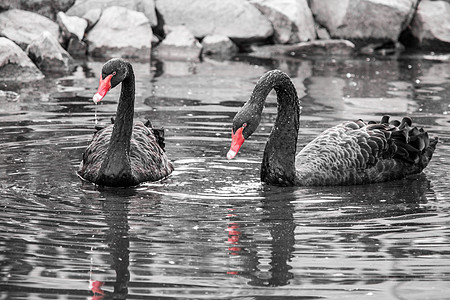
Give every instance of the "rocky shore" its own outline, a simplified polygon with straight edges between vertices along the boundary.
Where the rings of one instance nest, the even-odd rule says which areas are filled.
[[[29,0],[4,0],[0,4],[0,81],[26,81],[39,80],[50,72],[70,72],[73,67],[74,58],[95,57],[119,57],[148,60],[152,55],[165,59],[198,61],[207,55],[227,60],[239,52],[252,52],[258,56],[287,55],[300,56],[311,53],[337,55],[349,55],[355,52],[389,54],[412,48],[435,51],[450,52],[450,0],[253,0]]]

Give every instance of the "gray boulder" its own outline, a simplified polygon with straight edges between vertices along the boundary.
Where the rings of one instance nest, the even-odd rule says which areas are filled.
[[[82,18],[88,21],[88,26],[87,31],[89,31],[98,21],[99,20],[102,13],[102,9],[100,8],[95,8],[93,9],[87,10],[85,14],[83,14]]]
[[[401,33],[409,24],[413,16],[418,0],[385,0],[381,1],[365,0],[310,0],[311,9],[317,22],[325,27],[333,38],[362,39],[398,40]]]
[[[52,36],[58,39],[59,33],[59,28],[57,24],[51,20],[47,18],[35,13],[17,9],[13,9],[0,13],[0,35],[8,38],[13,41],[23,49],[25,50],[30,43],[41,35],[43,31],[49,31]]]
[[[65,11],[71,7],[74,4],[75,0],[0,0],[0,11],[12,9],[19,9],[29,11],[42,15],[52,20],[56,20],[56,14],[60,11]]]
[[[82,56],[86,54],[87,49],[87,45],[83,41],[84,35],[88,25],[88,21],[82,18],[75,16],[68,16],[63,12],[59,12],[57,15],[57,21],[60,27],[61,33],[60,38],[61,42],[66,48],[68,52],[72,55],[78,56]]]
[[[141,12],[145,14],[149,21],[151,26],[153,27],[157,25],[157,18],[155,8],[155,4],[154,0],[76,0],[74,5],[66,12],[69,15],[83,17],[89,10],[98,9],[104,10],[110,7],[115,6],[119,6],[127,8],[130,10]]]
[[[252,0],[251,3],[257,7],[272,23],[274,30],[274,42],[283,44],[288,43],[290,44],[307,41],[316,39],[315,25],[311,10],[308,5],[307,0]]]
[[[63,12],[59,12],[57,15],[57,22],[61,29],[61,33],[67,40],[72,37],[76,37],[79,41],[83,40],[85,31],[88,25],[88,21],[82,18],[75,16],[68,16]]]
[[[26,82],[43,79],[45,77],[42,73],[34,64],[22,49],[16,44],[12,41],[4,37],[0,37],[0,81],[7,82],[16,82],[14,81]]]
[[[317,34],[317,38],[321,40],[326,40],[331,39],[331,38],[326,28],[323,27],[316,23],[315,26],[316,32]]]
[[[179,60],[187,60],[198,61],[202,50],[202,46],[200,43],[189,30],[186,26],[175,26],[169,28],[170,30],[166,37],[156,48],[154,53],[157,57],[166,59]]]
[[[203,54],[208,55],[217,56],[223,58],[230,57],[238,52],[238,48],[231,39],[224,35],[215,34],[213,35],[207,35],[202,41],[203,50]]]
[[[411,32],[418,40],[421,46],[428,47],[439,46],[443,46],[450,50],[450,2],[442,1],[425,1],[420,2],[417,10],[411,25]]]
[[[227,36],[235,41],[251,41],[265,39],[271,36],[273,32],[272,26],[268,19],[254,6],[247,1],[237,0],[230,0],[226,1],[220,0],[156,0],[156,8],[161,15],[166,25],[171,26],[185,25],[197,38],[202,38],[211,34],[221,34]]]
[[[26,51],[28,55],[41,70],[46,73],[52,72],[63,73],[68,73],[70,70],[72,62],[72,59],[69,53],[64,50],[59,43],[48,31],[44,31],[40,36],[27,47]]]
[[[113,6],[104,10],[99,20],[90,32],[87,34],[88,50],[93,56],[107,57],[142,58],[150,58],[151,50],[152,30],[148,19],[144,13],[131,10],[124,7]]]

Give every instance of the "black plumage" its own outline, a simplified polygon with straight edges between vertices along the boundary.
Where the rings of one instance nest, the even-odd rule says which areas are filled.
[[[99,102],[109,90],[122,82],[122,88],[115,120],[111,119],[111,125],[104,127],[96,127],[97,131],[94,135],[92,140],[84,152],[82,161],[79,167],[78,175],[88,181],[105,186],[115,186],[119,187],[134,186],[147,181],[157,181],[169,175],[173,170],[173,165],[168,159],[164,149],[164,129],[154,129],[149,121],[143,123],[139,121],[133,122],[135,94],[135,82],[133,70],[131,64],[120,59],[112,59],[103,65],[99,90],[94,97],[94,101]]]
[[[295,88],[287,74],[277,70],[272,70],[263,75],[256,85],[250,99],[235,116],[232,129],[233,137],[232,146],[227,156],[230,159],[234,157],[245,139],[251,136],[259,124],[265,100],[269,92],[274,88],[277,94],[278,108],[277,117],[265,148],[261,169],[261,180],[269,184],[286,185],[342,185],[365,184],[400,179],[408,175],[420,173],[428,164],[435,150],[438,138],[430,139],[427,132],[422,128],[413,127],[411,118],[405,117],[400,121],[396,120],[390,121],[390,116],[383,116],[380,122],[359,120],[344,122],[326,130],[309,143],[296,155],[296,147],[299,128],[299,101]]]

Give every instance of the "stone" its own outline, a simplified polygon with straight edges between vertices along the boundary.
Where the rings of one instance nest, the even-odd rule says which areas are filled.
[[[83,40],[85,31],[88,25],[88,21],[82,18],[75,16],[68,16],[63,12],[59,12],[57,15],[57,22],[61,30],[62,36],[68,40],[72,37],[76,37],[79,41]]]
[[[353,40],[357,39],[362,40],[373,39],[397,41],[400,35],[410,22],[413,16],[418,0],[311,0],[310,3],[312,11],[316,21],[321,25],[325,27],[333,38],[341,38]]]
[[[16,44],[12,41],[4,37],[0,37],[0,82],[26,82],[38,80],[43,79],[44,77],[43,73],[37,68],[31,60],[21,48]]]
[[[43,31],[48,31],[57,39],[59,35],[59,26],[51,20],[45,17],[35,13],[17,9],[13,9],[0,13],[0,35],[8,38],[13,41],[24,50],[30,43],[41,35]]]
[[[291,45],[278,45],[252,46],[252,51],[251,55],[254,56],[266,58],[271,58],[277,56],[283,56],[302,57],[318,55],[349,55],[354,53],[355,45],[351,42],[347,40],[314,40],[316,41],[302,42]]]
[[[359,52],[364,54],[375,55],[373,54],[386,56],[387,55],[392,55],[399,54],[405,50],[405,47],[399,42],[387,41],[389,42],[379,43],[369,43],[359,49]]]
[[[83,42],[84,35],[88,25],[88,21],[86,19],[75,16],[68,16],[63,12],[59,12],[57,15],[57,21],[60,27],[61,33],[60,38],[60,42],[66,49],[71,55],[78,56],[86,56],[87,46],[85,42]]]
[[[434,46],[443,47],[449,50],[450,48],[450,2],[440,1],[430,1],[424,0],[419,3],[418,8],[411,24],[411,31],[413,35],[419,42],[419,46],[433,48]]]
[[[200,39],[211,34],[220,34],[225,35],[237,42],[263,40],[271,36],[273,32],[272,26],[269,20],[254,6],[247,1],[237,0],[210,0],[206,1],[202,0],[156,0],[156,8],[166,25],[171,26],[185,25],[195,36]]]
[[[55,38],[48,31],[44,31],[39,37],[39,38],[35,40],[27,47],[26,51],[28,55],[41,70],[46,73],[52,72],[63,73],[68,73],[70,70],[73,61],[69,53],[66,52]]]
[[[134,58],[150,58],[151,50],[152,30],[148,19],[144,13],[131,10],[124,7],[113,6],[104,10],[98,22],[88,34],[86,38],[88,45],[88,52],[94,56],[109,58],[113,57]]]
[[[110,7],[115,6],[119,6],[127,8],[130,10],[141,12],[145,14],[149,21],[151,26],[153,27],[157,25],[157,18],[155,8],[155,4],[154,0],[76,0],[74,5],[66,12],[68,15],[75,16],[83,17],[89,10],[98,9],[102,11]]]
[[[52,20],[56,20],[56,14],[60,11],[65,11],[71,7],[74,4],[75,0],[2,0],[0,3],[0,11],[8,10],[13,9],[19,9],[33,12],[46,17]]]
[[[66,50],[71,55],[77,57],[83,57],[87,55],[87,44],[83,41],[81,41],[76,38],[73,38],[73,37],[69,39]]]
[[[88,21],[88,27],[86,31],[89,31],[98,21],[99,20],[102,13],[102,9],[98,8],[94,8],[96,9],[91,9],[86,12],[82,17],[84,19]]]
[[[169,59],[176,60],[189,60],[198,61],[202,50],[202,46],[199,42],[186,26],[176,26],[168,28],[170,31],[165,38],[156,48],[154,54],[159,58]]]
[[[308,5],[307,0],[252,0],[251,3],[257,7],[272,23],[274,30],[274,39],[275,43],[290,44],[312,40],[316,39],[315,25],[311,10]]]
[[[210,55],[219,57],[224,58],[232,56],[238,52],[238,47],[234,44],[232,40],[227,37],[228,36],[218,34],[206,35],[202,41],[203,51],[203,55]]]
[[[316,23],[316,28],[317,38],[321,40],[327,40],[331,39],[331,38],[326,28],[323,27],[317,24]]]

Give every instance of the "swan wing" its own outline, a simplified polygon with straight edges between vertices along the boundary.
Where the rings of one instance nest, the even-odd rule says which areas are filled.
[[[331,185],[362,184],[399,179],[411,174],[419,173],[426,167],[434,151],[438,139],[430,140],[427,133],[422,128],[412,127],[410,118],[404,118],[401,122],[395,121],[389,122],[389,117],[383,117],[380,123],[372,122],[367,123],[361,120],[354,122],[345,122],[326,130],[302,149],[296,157],[297,177],[301,185]]]
[[[164,150],[164,134],[162,129],[154,129],[147,125],[141,122],[135,122],[130,147],[130,161],[133,174],[140,182],[149,181],[156,181],[169,175],[173,170],[173,165],[169,160]]]
[[[133,175],[139,182],[154,181],[161,179],[169,175],[173,170],[173,166],[169,160],[163,148],[164,142],[164,135],[162,129],[154,129],[140,122],[135,122],[132,137],[130,143],[130,153],[129,155],[131,168]],[[113,124],[109,126],[98,128],[88,146],[83,154],[83,158],[78,170],[78,174],[84,179],[93,182],[95,182],[102,164],[106,157],[111,136],[113,129]]]
[[[84,179],[92,182],[96,180],[99,171],[104,160],[106,156],[111,135],[113,128],[113,124],[101,127],[97,127],[92,139],[87,147],[83,153],[82,160],[79,167],[78,174],[80,176]]]

